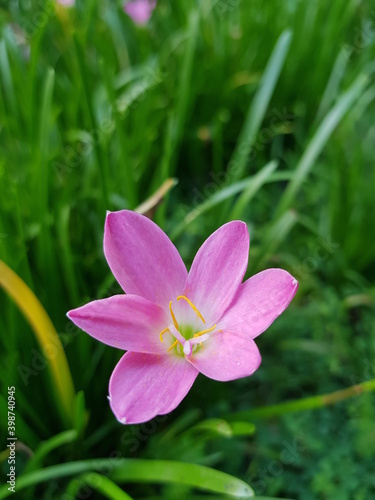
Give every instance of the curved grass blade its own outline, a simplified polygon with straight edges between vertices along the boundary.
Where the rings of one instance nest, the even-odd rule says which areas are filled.
[[[44,458],[50,454],[54,450],[66,444],[72,443],[76,440],[78,436],[78,432],[74,429],[73,429],[58,434],[46,441],[41,443],[37,449],[32,457],[25,466],[24,473],[29,472],[38,468],[42,462]]]
[[[228,422],[231,427],[233,436],[249,436],[254,434],[256,430],[256,429],[255,425],[249,422],[237,421],[233,421],[235,422]]]
[[[200,422],[187,431],[189,433],[195,431],[202,431],[219,436],[229,438],[236,436],[249,436],[254,434],[255,430],[255,425],[251,423],[238,421],[232,422],[228,422],[223,419],[208,419]]]
[[[106,476],[94,472],[90,472],[75,479],[70,482],[66,491],[65,494],[68,498],[75,499],[82,487],[87,486],[103,494],[107,498],[113,500],[132,500],[132,498]]]
[[[72,424],[74,420],[74,404],[75,392],[72,378],[67,359],[62,344],[51,320],[43,307],[35,295],[19,276],[10,269],[4,262],[0,260],[0,284],[16,303],[28,321],[34,332],[42,351],[49,347],[54,346],[56,354],[53,356],[46,356],[56,393],[58,403],[60,404],[64,420]]]
[[[208,419],[200,422],[189,430],[188,432],[207,432],[207,433],[225,437],[232,437],[232,430],[230,425],[223,419]]]
[[[112,476],[113,480],[119,482],[125,481],[138,482],[177,483],[192,487],[231,496],[249,498],[255,494],[248,484],[230,475],[217,470],[196,464],[168,461],[150,461],[140,460],[124,464],[120,467],[116,468]]]
[[[109,458],[83,461],[70,462],[49,467],[20,476],[17,480],[17,492],[34,485],[91,471],[100,472],[105,471],[109,478],[116,483],[136,483],[181,484],[206,491],[239,498],[248,498],[253,497],[254,493],[251,487],[245,482],[230,475],[205,466],[190,463],[171,461],[131,459],[119,459]],[[0,500],[8,497],[12,494],[5,485],[0,488]]]

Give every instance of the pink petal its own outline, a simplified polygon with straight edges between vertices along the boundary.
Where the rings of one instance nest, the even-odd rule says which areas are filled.
[[[231,305],[220,320],[217,327],[221,329],[229,329],[247,335],[251,338],[255,338],[266,330],[272,323],[287,307],[293,298],[298,288],[298,282],[287,272],[281,269],[268,269],[253,276],[241,285]]]
[[[124,6],[124,10],[133,20],[136,24],[141,25],[145,25],[149,20],[152,14],[152,13],[156,6],[156,0],[132,0],[134,1],[127,2]]]
[[[160,356],[128,352],[120,360],[111,376],[109,387],[110,405],[116,417],[121,423],[134,424],[145,422],[153,418],[157,415],[164,415],[174,410],[186,395],[197,377],[198,371],[182,357],[176,356],[172,354]]]
[[[222,226],[206,240],[197,253],[191,267],[185,287],[184,293],[195,305],[202,314],[208,325],[212,322],[217,322],[231,302],[236,293],[238,288],[241,283],[247,268],[249,248],[249,236],[246,224],[240,221],[233,221]]]
[[[228,381],[252,375],[257,369],[261,362],[261,357],[258,349],[254,341],[239,334],[232,331],[222,330],[212,334],[209,340],[203,342],[201,347],[187,360],[203,374],[210,378],[220,381]]]
[[[177,297],[182,291],[187,275],[185,266],[177,250],[165,233],[154,223],[144,216],[128,210],[108,213],[106,220],[104,238],[104,252],[109,265],[118,282],[127,293],[139,295],[167,309],[170,301]]]
[[[96,339],[108,345],[122,349],[146,353],[165,353],[167,347],[159,340],[159,334],[168,324],[168,317],[161,307],[141,297],[133,295],[119,295],[91,302],[68,313],[68,317],[80,328]]]

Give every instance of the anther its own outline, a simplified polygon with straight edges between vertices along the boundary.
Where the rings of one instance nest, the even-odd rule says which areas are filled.
[[[188,303],[197,315],[203,322],[204,324],[205,322],[205,320],[200,312],[197,308],[191,301],[190,299],[183,295],[177,297],[177,300],[183,299],[184,300]]]
[[[176,340],[168,349],[167,352],[171,351],[178,343],[180,341]]]
[[[172,301],[170,301],[169,306],[170,311],[173,322],[174,325],[177,330],[179,330],[179,326],[175,316],[172,309]]]
[[[203,335],[212,331],[216,328],[217,325],[216,324],[210,328],[199,332],[193,335],[194,338]]]
[[[169,328],[168,327],[166,328],[159,334],[160,340],[163,344],[164,340],[163,342],[163,336],[168,330],[169,332]]]

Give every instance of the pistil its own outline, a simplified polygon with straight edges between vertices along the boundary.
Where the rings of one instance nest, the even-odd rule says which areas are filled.
[[[170,301],[169,306],[171,317],[173,322],[166,328],[160,332],[159,336],[161,342],[164,342],[163,335],[168,332],[176,339],[171,346],[166,350],[169,352],[180,343],[183,347],[183,351],[186,356],[191,356],[193,350],[192,346],[196,346],[199,342],[200,346],[206,340],[210,337],[209,333],[216,329],[216,324],[209,328],[198,332],[194,334],[192,338],[186,339],[182,335],[179,330],[179,326],[175,315],[173,311],[172,304],[173,301]],[[185,300],[190,306],[205,325],[205,319],[195,305],[191,301],[188,297],[182,295],[177,297],[177,300]]]

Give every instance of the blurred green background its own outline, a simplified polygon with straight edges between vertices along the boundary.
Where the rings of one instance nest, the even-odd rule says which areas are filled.
[[[319,400],[314,410],[296,411],[297,403],[266,416],[255,408],[332,392],[361,383],[374,390],[375,367],[374,284],[375,7],[374,0],[277,0],[159,1],[148,25],[139,28],[124,12],[120,0],[79,0],[71,10],[49,1],[6,0],[0,2],[0,257],[32,289],[53,321],[69,363],[64,387],[57,387],[50,368],[54,363],[60,371],[63,354],[48,354],[13,301],[1,291],[1,482],[7,481],[7,386],[15,386],[18,498],[68,499],[77,498],[201,498],[195,483],[202,474],[201,490],[233,493],[237,483],[221,487],[219,477],[206,475],[207,469],[177,468],[176,460],[223,471],[249,484],[258,496],[300,499],[375,499],[375,398],[370,391],[328,406],[329,398]],[[109,375],[122,353],[100,344],[75,328],[65,317],[67,311],[91,300],[120,293],[101,251],[105,211],[137,207],[172,178],[178,180],[151,216],[175,242],[188,266],[200,245],[220,224],[239,218],[247,222],[251,237],[249,276],[267,267],[283,267],[300,281],[300,288],[290,307],[257,342],[264,360],[259,370],[250,378],[224,384],[200,376],[188,396],[172,414],[140,426],[124,427],[115,421],[106,400]],[[70,399],[70,410],[61,406],[61,391],[69,401],[69,369],[78,395]],[[117,468],[115,458],[133,459]],[[8,493],[7,485],[0,490],[0,499]],[[109,462],[89,462],[99,457]],[[92,469],[101,476],[87,476]],[[174,460],[168,466],[159,460]]]

